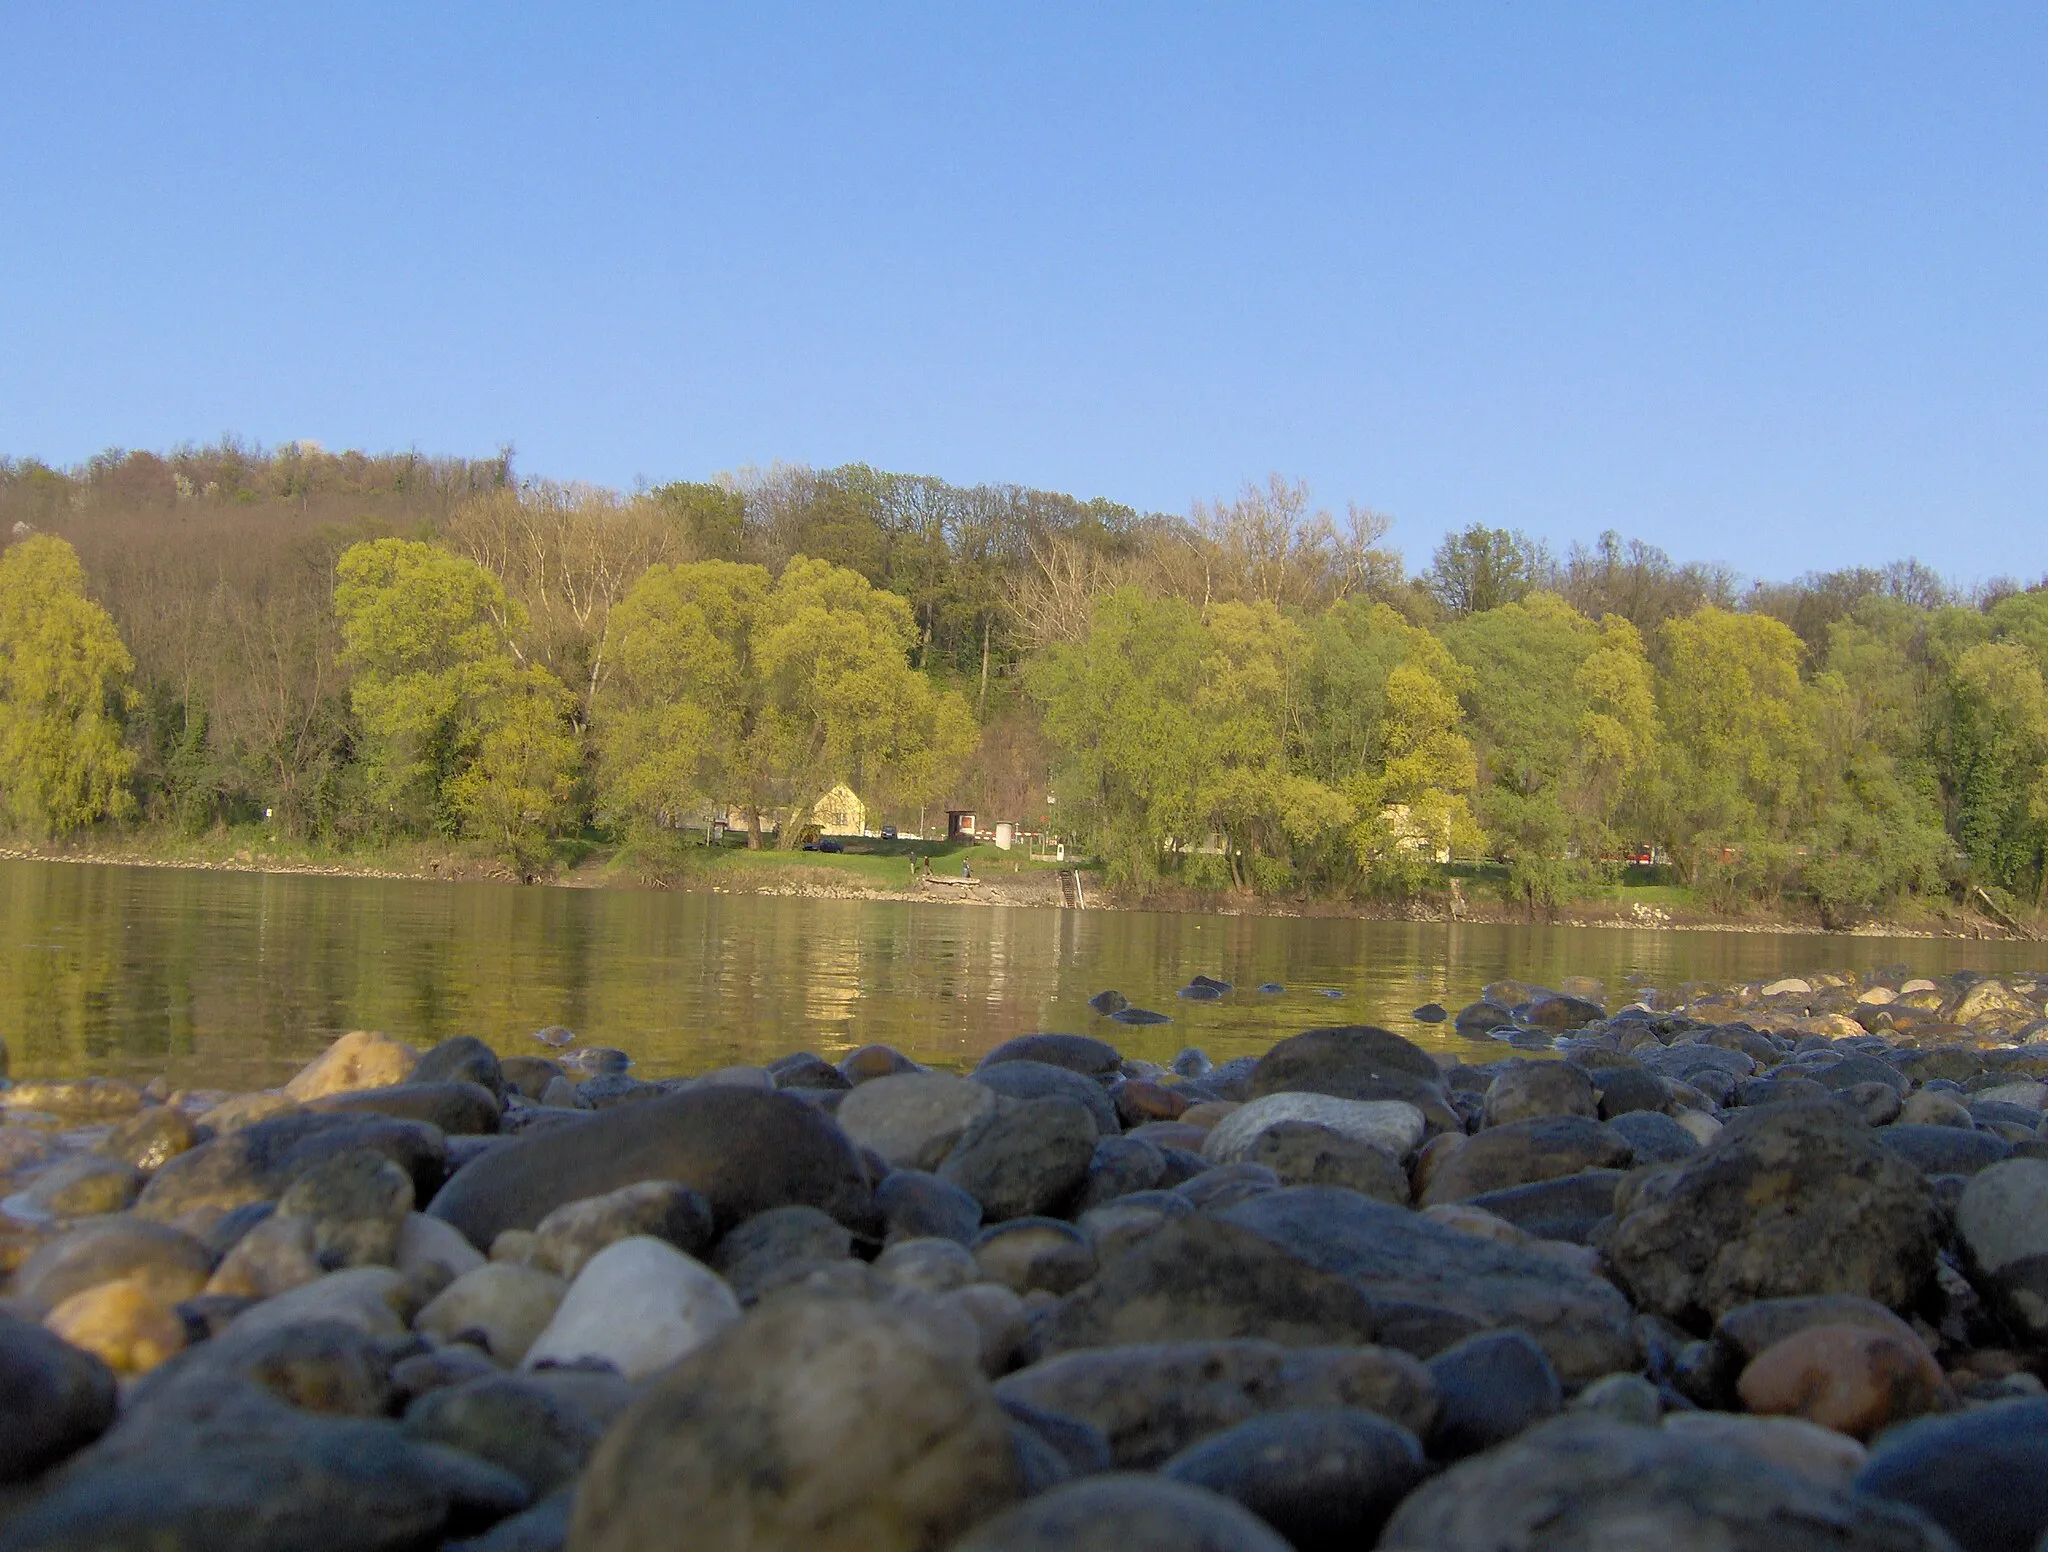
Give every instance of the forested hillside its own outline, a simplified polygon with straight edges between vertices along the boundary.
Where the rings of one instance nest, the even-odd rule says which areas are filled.
[[[2048,826],[2048,590],[1998,582],[1962,597],[1917,563],[1760,584],[1609,534],[1562,557],[1497,528],[1448,535],[1412,576],[1377,514],[1323,512],[1283,480],[1174,517],[1010,485],[958,487],[930,477],[784,467],[624,494],[517,478],[508,455],[472,461],[222,446],[165,454],[109,453],[76,470],[0,461],[0,765],[6,824],[33,838],[108,826],[184,836],[253,825],[341,850],[439,836],[538,865],[561,837],[678,845],[709,808],[726,808],[762,836],[841,780],[898,823],[943,799],[1059,831],[1102,858],[1114,882],[1339,897],[1428,893],[1443,887],[1439,856],[1499,862],[1510,897],[1536,907],[1571,899],[1650,847],[1712,908],[1788,900],[1839,926],[1886,911],[1902,897],[1957,898],[1981,888],[2009,912],[2042,907]]]

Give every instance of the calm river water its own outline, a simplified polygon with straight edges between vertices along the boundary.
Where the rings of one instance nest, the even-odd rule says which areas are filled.
[[[1047,1029],[1101,1033],[1129,1053],[1161,1059],[1194,1044],[1221,1060],[1318,1023],[1379,1022],[1430,1045],[1462,1043],[1409,1018],[1410,1009],[1433,998],[1454,1009],[1500,976],[1550,983],[1569,973],[1599,976],[1616,993],[1635,975],[1654,983],[1905,963],[1920,971],[2042,969],[2048,954],[2039,944],[1236,917],[451,884],[0,861],[0,1026],[17,1076],[168,1075],[178,1084],[252,1087],[280,1081],[340,1031],[376,1027],[424,1047],[459,1032],[480,1035],[502,1051],[539,1051],[531,1031],[554,1022],[633,1054],[644,1077],[694,1071],[808,1048],[826,1055],[883,1040],[929,1062],[963,1066],[1009,1035]],[[1132,1028],[1097,1018],[1085,999],[1108,986],[1173,1018],[1165,1025]],[[1239,989],[1216,1003],[1179,1000],[1175,992],[1198,972],[1230,981]]]

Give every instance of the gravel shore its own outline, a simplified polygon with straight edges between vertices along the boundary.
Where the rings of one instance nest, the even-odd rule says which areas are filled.
[[[347,1034],[279,1090],[229,1095],[82,1077],[0,1089],[0,1547],[215,1552],[463,1547],[478,1552],[786,1549],[790,1552],[1276,1552],[1280,1549],[2020,1549],[2048,1548],[2048,977],[1890,974],[1644,990],[1614,1007],[1597,984],[1494,985],[1471,1007],[1415,1013],[1466,1037],[1449,1057],[1370,1025],[1313,1029],[1221,1066],[1190,1049],[1162,1068],[1089,1034],[1030,1034],[994,1048],[967,1074],[926,1069],[885,1046],[645,1083],[622,1052],[548,1040],[512,1055],[465,1036],[421,1052],[383,1033]],[[1112,1037],[1123,998],[1095,999]]]

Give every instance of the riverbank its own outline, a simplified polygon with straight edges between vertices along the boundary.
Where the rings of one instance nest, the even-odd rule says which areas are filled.
[[[1843,929],[1826,929],[1809,909],[1720,913],[1699,906],[1683,888],[1666,885],[1620,886],[1535,913],[1471,886],[1414,901],[1317,899],[1189,889],[1167,884],[1142,892],[1106,888],[1094,866],[1031,860],[996,848],[853,842],[879,849],[829,853],[690,848],[658,852],[582,844],[565,848],[557,861],[523,874],[501,858],[479,849],[411,842],[367,852],[341,853],[229,836],[136,844],[126,838],[0,848],[0,859],[427,882],[498,883],[576,889],[638,889],[805,898],[1044,908],[1074,904],[1060,873],[1078,875],[1085,909],[1309,919],[1341,919],[1866,937],[2038,941],[2040,929],[2003,922],[1949,901],[1914,902],[1891,917]],[[972,885],[955,883],[963,860],[972,871]]]
[[[2048,1524],[2048,1328],[2037,1276],[2048,1201],[2048,978],[1890,972],[1636,990],[1626,1007],[1510,981],[1454,1013],[1464,1048],[1435,1055],[1381,1028],[1314,1029],[1222,1064],[1193,1049],[1154,1063],[1087,1035],[1025,1034],[947,1071],[870,1044],[832,1064],[807,1051],[648,1083],[621,1052],[550,1040],[505,1053],[464,1035],[421,1051],[387,1034],[347,1034],[273,1091],[180,1090],[79,1075],[0,1089],[0,1552],[145,1543],[168,1552],[558,1548],[610,1552],[666,1543],[679,1523],[763,1552],[1071,1552],[1075,1546],[1426,1549],[1643,1544],[1931,1552],[2034,1546]]]

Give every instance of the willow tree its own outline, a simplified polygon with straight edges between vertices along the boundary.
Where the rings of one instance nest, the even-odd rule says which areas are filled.
[[[1640,775],[1654,763],[1656,735],[1652,677],[1640,636],[1626,619],[1614,615],[1597,624],[1555,594],[1542,592],[1457,622],[1445,631],[1446,644],[1472,675],[1463,698],[1476,733],[1483,779],[1478,794],[1479,816],[1508,863],[1511,887],[1531,906],[1556,903],[1618,849],[1620,824]]]
[[[762,567],[715,561],[650,568],[621,602],[614,625],[618,673],[598,706],[601,798],[608,810],[641,827],[673,826],[694,809],[710,803],[745,813],[751,846],[760,846],[763,816],[776,815],[784,845],[795,846],[811,808],[833,785],[846,781],[876,807],[935,796],[973,750],[976,729],[960,695],[941,690],[909,663],[917,636],[908,604],[846,568],[797,555],[774,581]]]
[[[63,835],[107,817],[126,817],[135,806],[126,784],[135,766],[134,754],[123,745],[122,720],[134,697],[129,685],[135,663],[106,612],[86,595],[84,571],[71,545],[55,537],[35,535],[0,552],[0,803],[12,825],[35,834]]]
[[[512,643],[525,618],[497,578],[467,559],[420,542],[384,539],[352,546],[338,560],[335,605],[343,640],[343,661],[355,674],[350,700],[366,737],[370,787],[393,823],[412,829],[434,828],[475,836],[521,857],[539,840],[560,830],[567,819],[580,754],[569,721],[574,701],[550,673],[518,661]]]
[[[1663,626],[1665,666],[1658,688],[1667,749],[1663,786],[1666,840],[1693,883],[1722,896],[1771,894],[1794,867],[1792,839],[1818,749],[1811,704],[1800,683],[1801,642],[1791,628],[1770,616],[1707,607]]]

